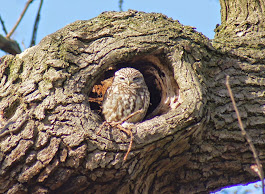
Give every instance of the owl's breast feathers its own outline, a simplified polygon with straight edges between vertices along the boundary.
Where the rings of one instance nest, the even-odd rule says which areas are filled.
[[[126,121],[133,123],[140,122],[144,117],[147,111],[150,101],[150,94],[146,85],[144,81],[140,83],[135,82],[130,84],[126,83],[124,80],[120,80],[117,78],[113,83],[107,90],[104,97],[103,104],[103,110],[102,112],[104,116],[106,121],[109,122],[116,121],[114,122],[120,121],[135,112],[142,109],[143,111],[131,117]],[[139,75],[139,71],[135,69]]]

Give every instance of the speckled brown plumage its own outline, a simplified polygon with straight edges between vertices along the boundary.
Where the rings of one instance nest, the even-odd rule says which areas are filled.
[[[115,73],[114,79],[112,85],[108,89],[104,97],[103,104],[103,110],[102,112],[107,122],[116,122],[120,121],[135,112],[142,109],[142,112],[131,117],[126,122],[133,123],[139,122],[145,117],[150,101],[150,94],[147,86],[144,80],[144,78],[141,72],[133,68],[123,68]]]

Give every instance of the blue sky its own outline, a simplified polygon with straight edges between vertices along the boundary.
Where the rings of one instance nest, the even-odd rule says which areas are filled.
[[[179,20],[183,25],[187,25],[195,27],[197,31],[201,32],[206,36],[211,39],[214,37],[214,29],[216,24],[220,24],[220,5],[218,0],[189,0],[185,1],[181,0],[124,0],[123,10],[133,9],[146,12],[157,12],[162,13],[176,20]],[[59,0],[44,0],[44,2],[41,13],[41,19],[39,25],[37,37],[37,43],[45,36],[54,32],[68,24],[78,20],[87,20],[95,17],[105,11],[119,11],[118,0],[77,0],[73,1]],[[40,0],[34,0],[27,11],[22,21],[11,38],[15,39],[19,43],[22,50],[28,47],[30,43],[33,27]],[[25,5],[28,0],[7,0],[9,1],[2,0],[0,8],[0,14],[6,25],[7,31],[10,31],[17,20]],[[0,25],[0,34],[4,36],[4,33]],[[0,56],[2,56],[6,53],[0,51]]]

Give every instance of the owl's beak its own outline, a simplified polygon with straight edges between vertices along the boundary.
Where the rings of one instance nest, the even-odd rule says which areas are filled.
[[[128,83],[129,86],[132,82],[131,81],[131,80],[128,80],[127,84]]]

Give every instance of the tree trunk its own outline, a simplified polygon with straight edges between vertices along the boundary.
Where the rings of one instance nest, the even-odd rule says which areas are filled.
[[[264,47],[265,43],[264,39],[265,33],[265,0],[220,0],[221,8],[221,16],[222,24],[215,29],[216,34],[213,42],[216,49],[221,49],[223,53],[236,55],[240,58],[247,59],[249,62],[254,63],[264,62],[264,56],[262,51]]]
[[[1,115],[0,156],[0,192],[7,193],[207,193],[229,185],[257,180],[258,176],[250,168],[255,162],[249,147],[241,133],[225,84],[225,76],[230,74],[230,81],[244,124],[258,151],[260,159],[264,162],[265,134],[262,130],[265,122],[264,107],[265,84],[263,58],[256,58],[265,54],[259,46],[253,55],[240,55],[248,46],[237,48],[230,48],[228,43],[222,46],[222,36],[227,36],[224,29],[217,37],[214,43],[190,27],[184,26],[161,14],[149,14],[131,10],[126,12],[106,12],[91,20],[85,21],[77,21],[46,37],[37,45],[16,56],[6,56],[1,59],[0,74],[1,79],[0,88],[1,99],[0,104]],[[133,139],[132,147],[126,161],[123,160],[130,145],[130,137],[117,128],[102,124],[101,105],[103,95],[111,78],[116,70],[129,66],[138,69],[143,73],[151,95],[151,102],[146,118],[132,127]]]

